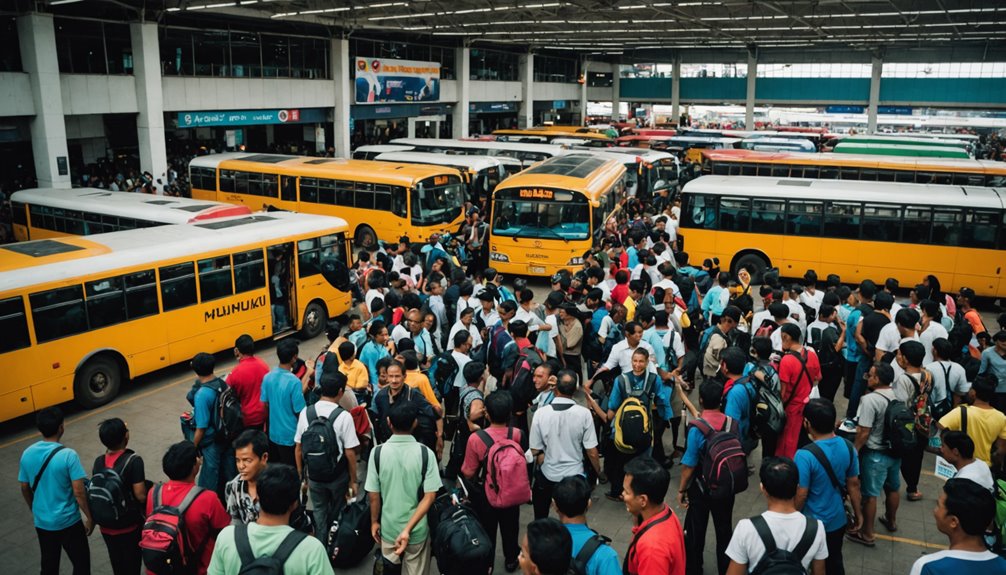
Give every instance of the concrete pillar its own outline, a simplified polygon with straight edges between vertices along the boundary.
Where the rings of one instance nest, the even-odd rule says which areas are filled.
[[[167,161],[163,98],[161,76],[161,63],[159,50],[158,25],[152,22],[134,22],[129,25],[134,66],[133,71],[138,106],[137,133],[141,169],[150,172],[154,178],[158,194],[163,194],[163,187],[166,183]],[[159,178],[163,184],[156,184]]]
[[[534,55],[529,53],[520,55],[519,66],[519,76],[521,83],[521,103],[518,114],[518,128],[528,128],[534,126],[534,116],[533,112],[534,102],[534,96],[533,83]]]
[[[588,61],[585,57],[582,61],[581,76],[583,80],[580,91],[580,122],[581,126],[587,126],[587,105],[588,99],[587,95],[588,77]]]
[[[353,81],[354,68],[350,63],[348,39],[337,38],[332,40],[332,49],[331,56],[335,98],[334,107],[333,137],[334,153],[335,158],[347,158],[351,157],[350,140],[350,106],[354,98]]]
[[[681,56],[676,54],[673,59],[672,64],[672,85],[671,89],[672,109],[672,121],[678,124],[680,116],[680,91],[681,69]]]
[[[18,37],[23,69],[29,76],[35,113],[30,122],[30,128],[35,169],[39,187],[71,188],[69,161],[54,29],[53,17],[49,14],[29,13],[17,18]]]
[[[746,103],[745,104],[745,130],[754,130],[754,112],[756,92],[757,72],[757,63],[758,65],[757,53],[755,49],[749,49],[747,67]]]
[[[613,121],[619,121],[620,116],[619,112],[620,106],[620,69],[621,67],[620,60],[617,60],[612,63],[612,98],[611,102],[612,106],[611,117]]]
[[[880,88],[882,76],[882,72],[883,60],[877,56],[872,59],[872,69],[869,98],[867,113],[867,132],[871,134],[876,132],[878,127],[878,108],[880,96]]]
[[[452,133],[454,138],[469,138],[470,102],[470,87],[471,83],[470,64],[470,50],[467,46],[457,49],[455,53],[456,71],[456,86],[457,102],[454,106],[452,124]]]

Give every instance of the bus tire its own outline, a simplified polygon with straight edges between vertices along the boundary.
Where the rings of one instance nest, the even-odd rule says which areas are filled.
[[[327,313],[323,305],[317,302],[311,302],[306,308],[304,314],[301,331],[304,338],[309,339],[316,337],[324,332],[327,324]]]
[[[370,226],[362,225],[356,231],[354,241],[357,247],[364,248],[369,248],[377,245],[377,237],[375,232]]]
[[[762,280],[762,276],[769,266],[768,262],[762,256],[752,253],[748,253],[735,260],[731,270],[731,276],[736,277],[741,268],[746,268],[750,271],[751,279],[751,283],[756,284],[760,284]]]
[[[76,402],[86,409],[92,409],[106,404],[116,397],[120,389],[123,376],[123,369],[116,360],[106,355],[98,355],[88,360],[76,373],[74,383],[74,394]]]

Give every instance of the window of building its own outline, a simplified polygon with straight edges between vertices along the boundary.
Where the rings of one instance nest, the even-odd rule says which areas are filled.
[[[768,78],[870,78],[872,74],[872,63],[831,63],[827,62],[807,63],[760,63],[757,67],[757,76]]]
[[[681,78],[747,78],[747,63],[712,63],[708,64],[696,63],[681,63]],[[654,71],[656,75],[661,65],[654,65]],[[667,72],[665,77],[672,77],[671,73]]]
[[[230,32],[230,48],[232,67],[232,76],[237,77],[262,77],[262,47],[258,33],[238,32]]]
[[[0,23],[0,71],[23,71],[22,67],[18,33],[17,28],[17,18],[14,16],[6,16]],[[0,351],[4,351],[1,346]]]
[[[133,74],[133,57],[130,30],[128,24],[110,23],[103,23],[107,68],[107,74]]]
[[[534,82],[575,83],[578,81],[579,66],[577,60],[556,57],[552,57],[537,55],[534,59],[533,63],[534,69]]]
[[[590,87],[613,87],[613,73],[588,72],[587,77],[587,85]]]
[[[54,22],[58,64],[60,73],[91,74],[108,74],[106,58],[102,23],[88,20],[77,20],[62,18],[56,18]]]
[[[230,57],[228,35],[227,31],[202,30],[192,32],[194,68],[194,75],[201,76],[231,76]]]
[[[194,74],[193,43],[192,31],[179,29],[160,27],[159,32],[159,44],[162,74],[167,76],[178,75],[190,76]]]
[[[470,72],[472,80],[519,81],[520,58],[519,54],[483,49],[472,49],[470,53]]]
[[[263,34],[261,38],[262,52],[262,77],[286,78],[291,76],[291,62],[290,41],[288,37],[268,35]]]
[[[290,76],[295,78],[314,79],[326,79],[331,77],[329,63],[330,41],[318,38],[306,38],[290,37],[289,41],[290,59]]]
[[[1006,62],[948,62],[924,63],[884,62],[882,69],[882,77],[893,78],[1001,78],[1006,76]]]

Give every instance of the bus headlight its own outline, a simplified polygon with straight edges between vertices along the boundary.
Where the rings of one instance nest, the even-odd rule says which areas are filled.
[[[567,263],[567,265],[583,265],[584,262],[583,257],[572,257]]]
[[[504,254],[497,252],[490,252],[490,260],[494,261],[503,262],[508,262],[510,261],[508,256]]]

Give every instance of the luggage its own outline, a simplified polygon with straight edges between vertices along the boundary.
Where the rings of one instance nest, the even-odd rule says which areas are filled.
[[[371,520],[369,498],[364,494],[356,500],[347,504],[329,528],[326,547],[332,566],[339,568],[349,568],[358,564],[371,553],[375,543],[371,533]]]

